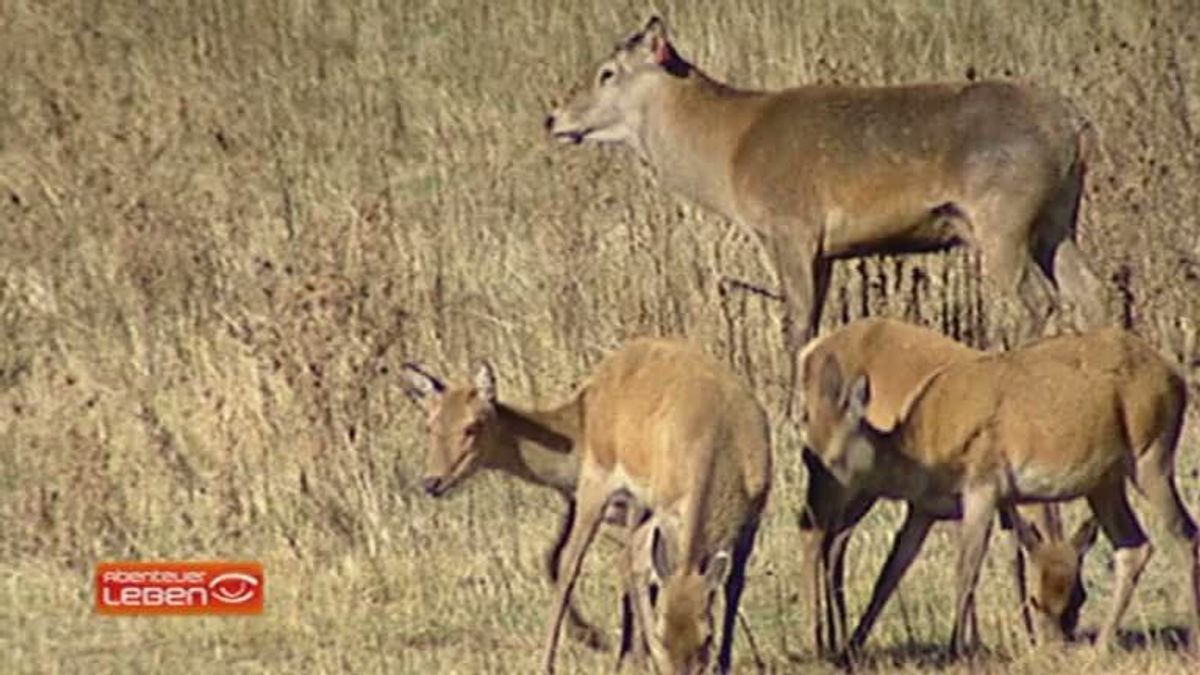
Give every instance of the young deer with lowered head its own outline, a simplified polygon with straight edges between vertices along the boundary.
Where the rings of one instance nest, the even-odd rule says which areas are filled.
[[[1085,154],[1082,139],[1089,124],[1057,93],[1010,82],[970,82],[881,87],[809,85],[773,92],[742,89],[717,81],[678,54],[661,19],[654,17],[638,32],[620,42],[571,99],[548,115],[544,123],[551,137],[570,143],[596,142],[627,145],[654,170],[665,187],[744,226],[758,235],[783,284],[786,303],[785,342],[793,362],[801,346],[816,333],[834,259],[871,254],[920,252],[967,244],[981,252],[986,280],[998,289],[1005,314],[1015,319],[1044,316],[1061,294],[1088,325],[1103,322],[1102,287],[1075,241],[1076,216],[1083,185]],[[1034,322],[1022,320],[1020,333],[1038,333]]]
[[[845,372],[859,373],[870,379],[872,395],[864,415],[873,427],[887,431],[895,426],[906,401],[928,377],[947,365],[978,359],[985,354],[932,330],[913,324],[883,317],[856,320],[810,342],[801,352],[801,425],[806,443],[804,457],[809,479],[804,510],[801,515],[803,573],[811,602],[818,652],[836,654],[844,648],[853,653],[861,648],[898,579],[896,564],[916,554],[894,547],[872,593],[872,600],[846,645],[846,612],[843,586],[844,557],[850,529],[870,510],[879,495],[852,491],[839,483],[818,459],[841,415],[841,410],[819,394],[818,365],[834,357]],[[1023,514],[1034,521],[1022,530],[1013,568],[1024,624],[1029,632],[1046,640],[1072,636],[1086,595],[1080,577],[1082,557],[1096,535],[1095,520],[1087,521],[1069,541],[1062,532],[1056,504],[1023,506]],[[903,531],[919,530],[921,535],[896,536],[895,545],[920,546],[933,521],[928,515],[910,506]],[[1033,570],[1032,603],[1026,592],[1024,547]],[[1030,609],[1039,619],[1036,633]],[[957,517],[957,512],[934,515]]]
[[[818,395],[840,411],[818,450],[833,476],[852,490],[909,501],[917,511],[928,515],[962,510],[963,527],[957,572],[956,620],[950,644],[959,652],[966,644],[967,619],[994,515],[1002,510],[1021,527],[1013,505],[1030,502],[1055,502],[1084,497],[1113,547],[1117,579],[1111,606],[1097,638],[1097,647],[1109,647],[1152,548],[1127,499],[1126,482],[1130,482],[1155,506],[1178,549],[1186,553],[1185,575],[1189,614],[1189,643],[1194,652],[1200,620],[1200,559],[1196,524],[1181,502],[1174,481],[1175,452],[1186,410],[1187,386],[1180,373],[1138,337],[1116,328],[1081,335],[1053,338],[1027,348],[947,365],[929,378],[912,395],[894,430],[880,430],[866,417],[871,400],[871,376],[845,370],[834,356],[812,366],[819,369]]]
[[[401,372],[406,393],[425,408],[428,415],[426,425],[429,441],[422,484],[424,491],[432,497],[443,497],[480,469],[501,471],[538,485],[549,487],[564,497],[566,507],[555,539],[546,556],[545,572],[552,585],[557,585],[561,575],[562,551],[570,534],[576,507],[574,495],[580,464],[578,440],[583,431],[576,398],[558,409],[523,411],[498,404],[496,397],[496,381],[492,366],[486,360],[475,363],[473,381],[469,386],[450,388],[417,364],[405,363]],[[572,603],[568,607],[568,633],[594,649],[605,649],[607,642],[601,630],[585,618]],[[626,588],[619,659],[623,661],[635,644],[628,590]],[[503,437],[492,434],[481,438],[485,420],[508,430]],[[606,521],[622,530],[629,525],[618,515],[606,514]]]
[[[435,492],[445,492],[479,468],[504,466],[506,470],[572,493],[575,506],[570,531],[562,552],[562,570],[545,653],[545,670],[553,671],[559,633],[582,562],[610,502],[630,498],[651,511],[674,514],[679,519],[678,558],[659,595],[657,615],[670,618],[650,642],[662,644],[663,666],[673,672],[693,672],[706,666],[713,634],[710,616],[715,589],[723,585],[725,600],[718,664],[722,672],[730,670],[734,627],[748,560],[770,485],[771,455],[767,417],[751,393],[715,359],[685,342],[663,339],[643,339],[632,341],[604,360],[571,400],[549,411],[524,411],[497,400],[492,377],[479,386],[440,390],[429,420],[429,438],[440,458],[432,463],[427,485]]]

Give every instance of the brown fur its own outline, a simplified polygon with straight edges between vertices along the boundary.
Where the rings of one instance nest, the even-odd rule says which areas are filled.
[[[841,412],[836,403],[820,395],[819,365],[834,357],[847,372],[864,374],[870,379],[872,396],[865,415],[874,428],[893,429],[908,399],[928,377],[947,365],[979,358],[984,354],[934,331],[912,324],[891,319],[871,318],[852,322],[809,343],[801,353],[802,422],[806,440],[805,460],[810,472],[805,514],[801,517],[805,582],[812,605],[808,610],[813,619],[817,650],[836,654],[843,646],[846,635],[843,585],[844,555],[850,530],[870,509],[876,500],[874,494],[855,494],[840,485],[816,458],[840,420]],[[1072,633],[1084,598],[1080,576],[1080,550],[1063,538],[1055,505],[1040,505],[1024,511],[1038,537],[1038,545],[1025,547],[1033,568],[1031,593],[1038,615],[1049,614],[1040,627],[1055,626],[1055,631],[1038,631],[1049,637]],[[877,616],[912,558],[899,549],[902,541],[915,547],[921,544],[898,534],[887,564],[878,578],[872,598],[847,647],[853,652],[864,644]],[[1027,610],[1023,557],[1018,554],[1015,561],[1016,585],[1028,627],[1033,623]],[[905,527],[911,529],[926,524],[911,513]],[[1065,587],[1067,598],[1058,594]]]
[[[732,550],[735,557],[727,594],[721,649],[722,669],[728,669],[731,656],[732,629],[746,561],[770,484],[771,451],[766,416],[750,392],[724,367],[702,351],[684,342],[664,339],[634,340],[602,362],[589,380],[567,403],[548,411],[523,411],[497,402],[490,368],[481,369],[474,385],[438,392],[430,423],[430,478],[425,482],[432,492],[442,494],[481,467],[500,468],[572,494],[576,508],[568,539],[562,551],[563,576],[559,581],[559,602],[547,641],[546,669],[552,671],[559,632],[584,555],[613,497],[632,498],[649,509],[678,514],[681,560],[674,573],[692,574],[715,555]],[[664,603],[671,603],[671,592],[664,593]]]
[[[1026,317],[1044,317],[1043,292],[1056,306],[1060,291],[1082,314],[1078,323],[1089,325],[1103,322],[1102,287],[1075,242],[1075,226],[1084,173],[1083,137],[1088,126],[1062,96],[1050,91],[1010,82],[946,83],[885,87],[803,86],[774,92],[738,89],[715,80],[678,56],[657,16],[601,62],[592,81],[548,117],[545,125],[553,137],[575,143],[590,141],[626,144],[655,170],[664,186],[741,224],[759,236],[783,283],[787,305],[787,346],[793,356],[817,330],[833,259],[868,254],[918,252],[966,244],[982,252],[985,276],[999,291],[1004,306],[1023,302]],[[1037,326],[1025,325],[1019,333],[1036,333]]]
[[[871,399],[869,376],[845,375],[835,357],[821,363],[819,395],[838,406],[840,416],[820,450],[822,461],[842,483],[867,493],[907,500],[920,512],[935,514],[961,507],[964,521],[953,646],[964,647],[970,605],[994,514],[1000,509],[1016,520],[1015,503],[1056,502],[1084,496],[1116,552],[1117,584],[1110,612],[1098,636],[1098,646],[1109,645],[1152,549],[1126,498],[1125,483],[1129,480],[1157,508],[1179,549],[1185,550],[1192,645],[1200,620],[1200,566],[1196,525],[1181,503],[1174,482],[1174,457],[1186,406],[1186,385],[1180,373],[1139,338],[1122,330],[1108,329],[1084,335],[1050,339],[1021,350],[950,364],[926,380],[902,411],[899,424],[889,432],[873,426],[864,412]]]
[[[480,390],[480,386],[495,388],[494,377],[488,364],[476,363],[475,381],[462,386],[450,387],[415,364],[409,363],[402,370],[406,392],[426,408],[428,444],[424,484],[427,493],[441,497],[479,469],[497,470],[536,484],[552,488],[564,497],[567,506],[556,536],[546,556],[546,575],[552,585],[556,585],[560,577],[562,550],[570,533],[575,511],[574,492],[580,464],[577,441],[582,431],[578,394],[559,407],[544,410],[524,411],[501,404],[492,406]],[[568,609],[570,634],[597,650],[607,648],[607,641],[602,632],[572,604]],[[461,443],[464,431],[472,425],[495,418],[499,431],[477,436],[471,445]],[[622,644],[630,639],[631,626],[623,625]]]

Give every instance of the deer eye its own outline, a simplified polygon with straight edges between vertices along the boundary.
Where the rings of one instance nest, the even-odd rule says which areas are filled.
[[[615,71],[611,68],[605,68],[601,69],[598,75],[598,83],[603,85],[610,81],[615,75]]]

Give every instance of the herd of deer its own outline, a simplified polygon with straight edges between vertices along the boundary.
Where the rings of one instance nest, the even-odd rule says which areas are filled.
[[[801,557],[820,653],[843,656],[860,650],[880,612],[937,519],[962,520],[952,652],[977,646],[973,595],[995,514],[1020,542],[1014,568],[1026,628],[1039,640],[1071,637],[1085,596],[1080,574],[1081,560],[1101,530],[1113,545],[1116,580],[1110,608],[1095,642],[1109,646],[1152,549],[1126,497],[1130,483],[1157,509],[1180,554],[1193,651],[1200,622],[1200,536],[1174,485],[1175,451],[1185,416],[1187,388],[1183,375],[1144,341],[1124,330],[1104,327],[1102,289],[1074,240],[1086,158],[1088,125],[1055,93],[1001,82],[885,87],[807,86],[776,92],[741,90],[716,81],[679,56],[656,17],[601,62],[590,83],[545,121],[555,139],[625,144],[651,166],[667,187],[746,226],[760,237],[784,284],[786,343],[792,365],[789,412],[802,434],[808,477]],[[620,663],[630,656],[670,673],[698,672],[711,662],[714,598],[725,592],[716,666],[727,673],[747,564],[771,486],[772,454],[768,418],[752,392],[715,359],[685,341],[651,337],[632,341],[603,361],[584,385],[559,407],[529,411],[500,400],[492,367],[482,361],[466,386],[450,387],[412,363],[404,368],[406,390],[427,407],[429,444],[424,490],[442,496],[481,469],[499,470],[558,491],[567,509],[547,566],[557,594],[545,650],[545,670],[552,671],[563,622],[593,646],[604,645],[602,633],[580,615],[570,598],[586,552],[603,523],[623,537]],[[1019,312],[1021,337],[1039,335],[1043,319],[1057,311],[1084,332],[1024,342],[1008,351],[979,352],[933,331],[890,319],[864,319],[815,338],[834,258],[933,250],[960,244],[977,249],[988,285],[1002,298],[1001,318]],[[847,533],[879,499],[903,500],[908,511],[861,621],[847,638],[842,576]],[[1070,538],[1064,535],[1056,504],[1085,497],[1093,516]]]

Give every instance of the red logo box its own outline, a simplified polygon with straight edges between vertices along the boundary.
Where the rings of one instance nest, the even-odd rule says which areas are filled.
[[[97,613],[108,615],[153,614],[189,615],[228,614],[259,614],[263,611],[265,580],[262,563],[212,561],[190,562],[102,562],[97,565],[95,580]]]

